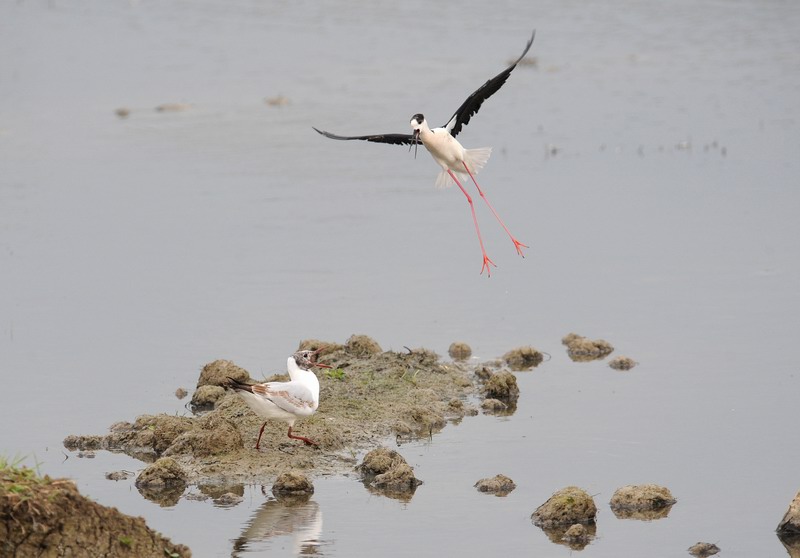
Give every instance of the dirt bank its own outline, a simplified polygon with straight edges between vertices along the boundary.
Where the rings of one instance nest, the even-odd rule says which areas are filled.
[[[307,446],[286,438],[287,429],[284,423],[270,421],[265,428],[260,451],[253,449],[262,422],[233,392],[219,390],[229,376],[247,382],[288,379],[283,370],[266,378],[251,378],[248,372],[229,361],[219,360],[205,366],[198,382],[198,389],[211,386],[218,389],[204,389],[203,403],[195,416],[146,415],[129,422],[116,422],[106,435],[68,436],[63,443],[70,450],[106,450],[122,452],[150,463],[164,457],[171,457],[171,478],[180,470],[180,477],[188,483],[209,482],[221,484],[270,477],[288,469],[321,474],[354,470],[358,450],[376,447],[390,435],[401,438],[428,437],[445,426],[449,421],[476,414],[478,389],[473,367],[458,363],[443,363],[434,352],[424,349],[405,349],[399,352],[383,351],[375,341],[365,336],[353,336],[344,345],[314,340],[301,342],[301,349],[321,349],[318,359],[333,368],[317,371],[321,386],[319,410],[312,416],[297,422],[293,432],[315,440],[320,446]],[[152,470],[148,470],[147,483],[140,483],[140,489],[153,489]]]
[[[187,547],[174,544],[146,526],[144,519],[125,515],[114,508],[108,508],[91,501],[81,495],[72,481],[38,476],[34,470],[0,462],[0,556],[35,556],[42,557],[77,556],[98,557],[112,556],[163,557],[184,558],[192,555]]]

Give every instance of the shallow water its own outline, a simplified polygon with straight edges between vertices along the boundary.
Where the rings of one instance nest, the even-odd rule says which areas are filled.
[[[800,311],[799,130],[800,6],[791,2],[509,2],[489,4],[181,2],[26,2],[0,6],[0,287],[1,453],[27,456],[49,475],[74,477],[86,495],[136,515],[201,556],[230,556],[266,501],[260,486],[245,487],[243,503],[226,509],[189,496],[167,509],[142,499],[130,481],[106,481],[104,471],[142,468],[128,457],[99,453],[95,459],[65,458],[60,441],[69,433],[103,433],[109,424],[144,413],[186,411],[172,393],[179,386],[191,388],[203,363],[228,357],[255,374],[275,372],[302,338],[344,341],[351,333],[368,333],[386,348],[425,346],[443,354],[453,340],[467,341],[480,359],[491,359],[518,345],[531,344],[554,355],[536,371],[518,374],[523,395],[511,418],[476,417],[400,449],[425,482],[407,503],[372,495],[352,478],[317,478],[314,509],[290,519],[319,541],[315,552],[330,556],[568,554],[529,522],[530,513],[557,489],[575,483],[596,496],[599,538],[583,552],[588,556],[679,556],[698,539],[718,543],[726,556],[785,556],[773,531],[798,487],[799,450],[793,436],[799,379],[795,351]],[[494,155],[478,180],[512,232],[531,247],[523,261],[480,201],[475,200],[487,250],[498,266],[490,279],[479,275],[480,257],[468,208],[457,189],[434,190],[437,168],[426,153],[373,144],[333,142],[314,134],[311,125],[342,134],[405,132],[410,115],[422,110],[433,123],[445,122],[466,95],[517,56],[534,26],[536,66],[519,67],[458,138],[468,147],[494,145]],[[667,519],[647,523],[615,519],[606,504],[619,485],[647,482],[665,484],[679,500]],[[606,339],[641,364],[629,373],[613,372],[603,363],[572,363],[558,340],[569,331]],[[258,536],[236,553],[296,554],[293,535]],[[502,471],[519,485],[506,499],[478,494],[471,484]],[[268,107],[263,99],[281,94],[291,101],[286,107]],[[155,112],[162,103],[189,103],[183,112]],[[113,115],[120,106],[132,110],[125,120]]]

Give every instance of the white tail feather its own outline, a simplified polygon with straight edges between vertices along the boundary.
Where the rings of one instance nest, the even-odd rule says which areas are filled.
[[[464,161],[473,175],[477,175],[486,164],[491,155],[492,147],[483,147],[481,148],[469,149],[465,150]],[[437,177],[435,185],[438,188],[444,188],[455,185],[447,170],[443,170]],[[462,169],[452,171],[460,177],[466,178],[468,175],[466,171]]]

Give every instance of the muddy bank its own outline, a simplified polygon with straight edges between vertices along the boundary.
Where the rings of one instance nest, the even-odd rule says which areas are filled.
[[[270,421],[265,428],[259,452],[254,447],[262,422],[236,394],[223,388],[229,376],[246,383],[288,380],[284,370],[267,377],[252,378],[248,372],[230,361],[219,360],[206,365],[201,372],[192,407],[198,414],[191,416],[143,415],[130,422],[116,422],[105,435],[68,436],[63,443],[70,450],[107,450],[125,453],[148,463],[153,463],[162,458],[170,458],[163,483],[159,484],[158,475],[150,467],[137,478],[137,488],[146,496],[156,490],[171,488],[177,491],[183,483],[211,482],[220,484],[269,477],[290,469],[318,474],[354,471],[356,451],[377,446],[390,435],[405,439],[430,436],[451,421],[476,414],[478,406],[470,401],[479,392],[473,368],[461,363],[444,363],[434,352],[424,349],[406,349],[398,352],[382,350],[378,343],[366,336],[352,336],[344,345],[308,339],[300,344],[301,349],[322,349],[317,359],[333,368],[316,372],[320,381],[320,405],[315,415],[298,421],[293,431],[316,441],[318,446],[307,446],[288,439],[286,423]]]
[[[37,556],[42,557],[75,556],[100,557],[110,556],[165,557],[182,558],[191,556],[190,550],[185,546],[175,544],[147,527],[143,518],[126,516],[114,508],[104,507],[80,495],[73,481],[38,476],[32,469],[0,463],[0,556]]]

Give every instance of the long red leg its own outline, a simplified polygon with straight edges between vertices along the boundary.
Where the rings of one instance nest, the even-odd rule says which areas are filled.
[[[315,442],[305,437],[301,436],[297,436],[292,434],[292,427],[290,426],[288,430],[288,437],[292,439],[301,440],[307,445],[312,445],[316,446],[319,445]]]
[[[470,170],[464,162],[462,162],[463,165],[476,187],[480,195],[486,203],[498,221],[514,243],[517,253],[523,257],[524,257],[521,247],[528,248],[528,246],[523,244],[516,239],[511,233],[497,213],[488,200],[478,184]]]
[[[264,429],[267,423],[268,422],[264,422],[259,432],[257,443],[255,447],[256,451],[260,449],[260,441],[263,434]]]
[[[487,272],[487,276],[491,276],[490,269],[490,264],[497,267],[495,263],[490,260],[485,251],[478,223],[476,216],[472,199],[458,180],[453,172],[448,169],[447,172],[465,195],[469,204],[478,238],[483,257],[483,264],[481,270],[481,275],[485,269]]]

